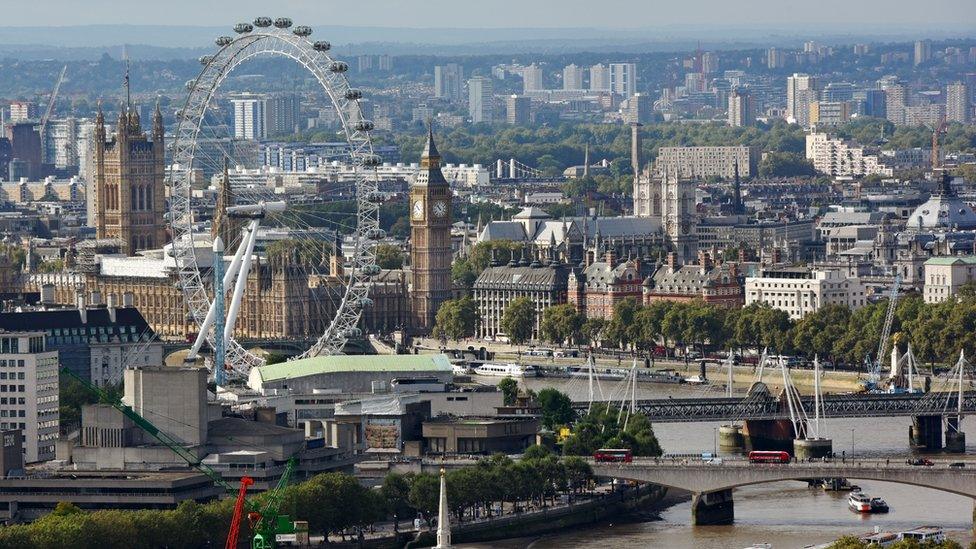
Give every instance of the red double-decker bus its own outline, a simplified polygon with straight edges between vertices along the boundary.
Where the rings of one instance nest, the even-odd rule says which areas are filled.
[[[789,463],[791,460],[789,453],[784,451],[752,451],[748,453],[748,458],[751,463]]]
[[[629,449],[599,449],[593,453],[594,461],[601,462],[626,462],[628,463],[633,461],[632,451]]]

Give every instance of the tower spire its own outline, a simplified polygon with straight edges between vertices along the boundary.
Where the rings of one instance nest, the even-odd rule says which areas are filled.
[[[123,55],[125,59],[125,69],[124,82],[123,82],[126,101],[126,112],[128,113],[131,108],[130,78],[130,61],[126,50],[124,47],[123,51]]]
[[[734,181],[733,214],[739,214],[743,213],[741,193],[741,184],[738,161],[736,158],[734,165]]]
[[[433,137],[432,125],[428,124],[428,129],[426,143],[421,158],[421,168],[435,168],[439,167],[440,160],[440,156]]]

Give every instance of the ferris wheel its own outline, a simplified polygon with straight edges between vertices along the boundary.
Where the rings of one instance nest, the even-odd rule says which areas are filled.
[[[245,377],[251,368],[265,363],[261,357],[243,348],[234,338],[235,331],[261,335],[267,321],[262,308],[276,307],[275,323],[299,322],[305,329],[302,357],[341,353],[348,340],[362,335],[358,325],[363,309],[372,303],[368,296],[369,279],[381,272],[375,261],[375,242],[386,237],[379,225],[378,212],[382,197],[377,188],[375,167],[383,161],[373,150],[370,134],[374,124],[363,116],[361,91],[351,87],[345,75],[349,65],[330,56],[330,42],[310,39],[312,28],[292,25],[291,19],[259,17],[252,23],[238,23],[234,28],[236,36],[218,36],[216,53],[200,57],[201,73],[187,84],[188,96],[179,111],[169,177],[171,186],[169,221],[173,240],[172,251],[191,321],[200,329],[188,358],[195,358],[205,340],[215,349],[224,348],[227,369]],[[333,122],[340,147],[331,160],[348,168],[342,176],[310,190],[284,194],[266,185],[235,181],[228,171],[262,173],[254,141],[238,139],[228,127],[228,87],[236,68],[268,58],[290,59],[298,64],[301,75],[313,85],[317,98],[334,109]],[[246,292],[262,293],[262,281],[249,283],[248,275],[268,266],[281,265],[282,278],[297,277],[299,292],[245,296]],[[212,223],[201,222],[200,190],[208,179],[221,183]],[[224,261],[215,260],[218,218],[225,229],[223,247],[234,256],[224,272]],[[341,257],[342,271],[326,270],[330,255]],[[224,299],[229,301],[223,333],[217,333],[224,316]],[[247,326],[236,326],[238,319],[245,318]],[[241,306],[249,300],[259,304],[246,307]]]

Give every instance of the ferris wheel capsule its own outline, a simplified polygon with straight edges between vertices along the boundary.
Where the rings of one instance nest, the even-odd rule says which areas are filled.
[[[345,92],[344,97],[348,100],[356,100],[361,99],[363,95],[361,90],[353,88],[350,88]]]
[[[208,65],[212,61],[214,56],[210,55],[204,55],[206,56],[201,56],[198,60],[201,65]]]
[[[355,304],[360,309],[369,307],[373,305],[373,300],[367,297],[365,297],[358,300]]]
[[[191,91],[194,89],[196,82],[195,80],[188,80],[185,84],[185,88],[189,91]]]
[[[366,237],[371,240],[381,240],[386,238],[386,231],[382,229],[378,228],[372,228],[367,231]]]
[[[328,51],[332,48],[330,42],[326,41],[315,41],[313,44],[313,48],[317,51],[324,52]]]
[[[253,31],[253,26],[249,23],[242,22],[235,25],[234,31],[239,34],[243,34],[248,33]]]
[[[221,36],[217,38],[216,37],[215,42],[217,46],[223,47],[231,43],[233,39],[229,36]]]
[[[368,154],[362,157],[362,165],[368,167],[373,167],[378,166],[382,164],[382,159],[379,155],[373,154]]]
[[[282,17],[274,20],[274,26],[280,29],[284,29],[292,27],[292,20],[289,18]]]
[[[270,27],[272,24],[272,19],[268,17],[257,17],[254,21],[254,27]]]
[[[374,263],[363,266],[361,270],[364,275],[370,276],[374,276],[379,274],[382,270],[380,266]]]
[[[306,37],[312,34],[312,30],[311,27],[302,25],[303,26],[298,26],[294,28],[292,32],[296,35],[302,37]]]
[[[369,120],[361,120],[355,123],[355,129],[360,132],[367,131],[372,131],[374,128],[374,123]]]
[[[338,73],[345,73],[348,69],[348,64],[344,62],[340,61],[335,61],[330,64],[329,69],[331,72]]]
[[[348,338],[356,338],[361,337],[362,333],[361,329],[353,327],[354,328],[349,328],[345,329],[343,335]]]
[[[371,191],[366,196],[366,200],[371,203],[377,204],[385,202],[385,197],[384,193],[377,191]]]

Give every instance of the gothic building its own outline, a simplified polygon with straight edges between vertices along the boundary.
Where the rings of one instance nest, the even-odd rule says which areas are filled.
[[[410,192],[411,264],[410,292],[413,321],[411,329],[418,333],[427,333],[433,328],[437,311],[441,304],[451,298],[451,266],[452,262],[451,233],[452,192],[440,168],[440,157],[434,142],[432,130],[428,130],[426,145],[421,158],[421,168],[414,181]]]
[[[142,129],[137,110],[128,106],[120,112],[116,133],[111,140],[107,140],[104,117],[100,107],[96,117],[93,156],[94,217],[97,239],[115,239],[121,242],[121,251],[127,255],[134,255],[137,251],[161,248],[166,241],[166,227],[164,218],[165,192],[164,128],[158,104],[154,113],[151,140]]]

